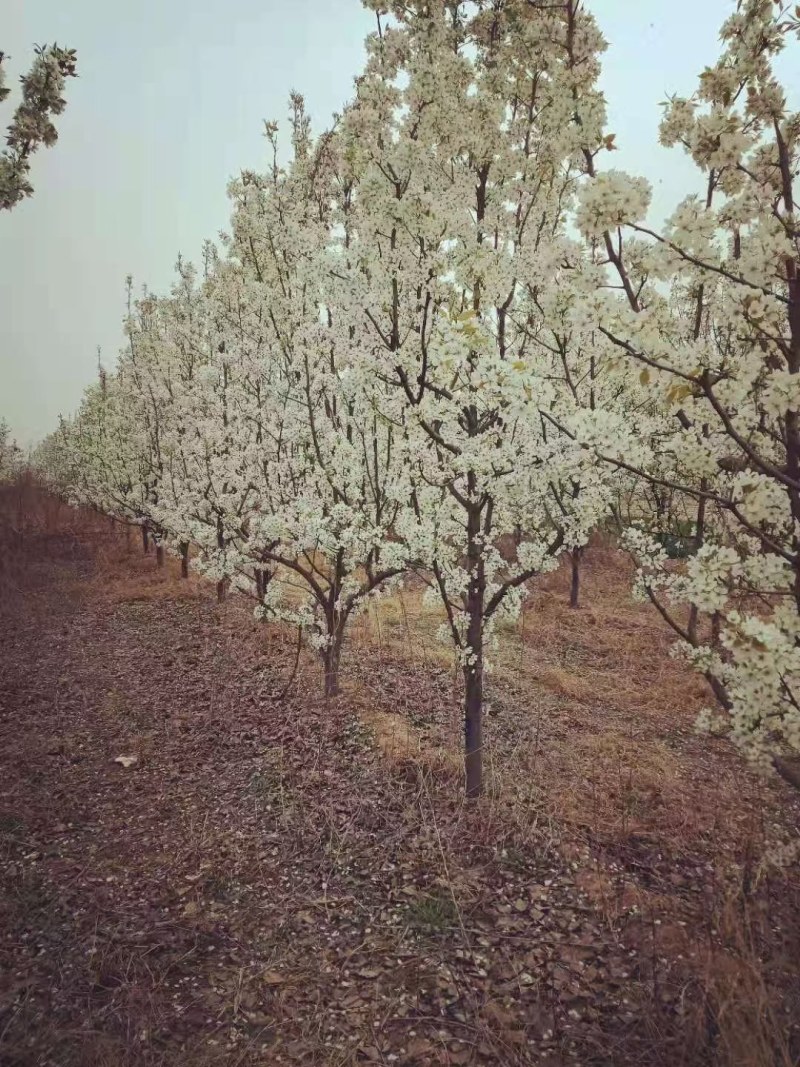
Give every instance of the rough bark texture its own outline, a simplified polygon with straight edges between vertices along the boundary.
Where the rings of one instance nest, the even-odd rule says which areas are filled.
[[[156,562],[158,567],[161,568],[164,566],[165,556],[164,549],[163,545],[159,543],[156,547]]]
[[[467,641],[469,660],[464,667],[465,692],[464,697],[464,723],[466,795],[471,798],[479,796],[483,790],[482,730],[483,704],[483,620],[485,593],[485,570],[480,540],[481,532],[481,513],[478,507],[472,506],[467,513],[467,549],[470,577],[467,596],[467,612],[468,618]]]
[[[579,608],[580,592],[580,568],[583,552],[582,547],[575,546],[571,552],[571,577],[570,608]]]
[[[339,678],[343,637],[343,629],[334,629],[323,655],[325,698],[331,698],[337,696],[339,692]]]
[[[483,788],[482,732],[483,678],[483,660],[481,648],[476,660],[464,669],[465,687],[464,719],[466,795],[471,798],[481,795]]]
[[[142,543],[143,549],[144,554],[148,554],[150,545],[149,544],[149,537],[147,528],[143,525],[141,528]]]
[[[187,579],[189,575],[189,544],[183,541],[180,546],[181,562],[181,579]]]

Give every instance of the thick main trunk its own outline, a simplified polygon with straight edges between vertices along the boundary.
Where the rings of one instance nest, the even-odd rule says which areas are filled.
[[[162,568],[164,565],[165,556],[163,544],[159,543],[156,546],[156,561],[157,567]]]
[[[339,629],[330,635],[328,644],[323,653],[324,679],[324,689],[326,698],[331,698],[337,696],[339,692],[339,678],[341,659],[341,653],[343,637],[343,631]]]
[[[482,730],[483,692],[483,660],[482,647],[478,652],[473,648],[476,658],[464,668],[465,689],[464,710],[465,762],[466,794],[470,798],[480,796],[483,790],[483,753]]]
[[[147,528],[143,525],[141,528],[141,532],[143,551],[145,555],[149,553],[149,537]]]
[[[189,546],[187,542],[183,542],[180,544],[181,566],[181,579],[188,579],[189,573]]]
[[[464,665],[465,694],[464,699],[465,775],[467,798],[478,797],[483,791],[483,744],[482,737],[483,715],[483,640],[486,581],[482,545],[481,508],[473,506],[467,513],[467,552],[470,577],[465,608],[467,612],[467,660]],[[475,480],[471,473],[469,479],[470,494],[475,494]]]
[[[571,577],[570,608],[579,608],[580,588],[580,569],[583,551],[583,547],[575,546],[571,552]]]
[[[225,601],[227,590],[227,579],[222,579],[216,583],[216,592],[217,602],[221,603]]]

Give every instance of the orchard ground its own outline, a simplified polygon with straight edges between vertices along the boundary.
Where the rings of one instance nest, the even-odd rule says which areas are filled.
[[[778,870],[768,857],[798,834],[800,799],[786,784],[753,775],[726,741],[696,737],[692,722],[709,697],[703,681],[669,654],[672,636],[653,609],[631,603],[626,560],[612,546],[595,544],[585,554],[581,608],[570,610],[568,567],[536,584],[521,621],[502,630],[488,687],[488,794],[478,802],[462,801],[459,674],[432,635],[441,621],[415,585],[378,603],[354,626],[343,665],[343,694],[325,703],[320,669],[288,628],[257,623],[242,597],[216,605],[213,586],[140,554],[139,541],[99,518],[73,511],[29,488],[4,490],[0,622],[0,1061],[7,1067],[114,1067],[403,1064],[753,1065],[794,1064],[800,1055],[800,871]]]

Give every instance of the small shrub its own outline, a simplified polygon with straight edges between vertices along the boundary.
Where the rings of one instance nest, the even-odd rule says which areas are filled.
[[[440,934],[456,925],[458,920],[458,912],[451,894],[445,891],[441,891],[416,898],[408,905],[408,923],[410,927],[421,933],[431,935]]]

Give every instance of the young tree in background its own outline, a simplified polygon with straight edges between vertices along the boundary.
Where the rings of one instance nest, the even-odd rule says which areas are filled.
[[[18,469],[22,451],[12,436],[10,427],[5,420],[0,419],[0,482],[12,478]]]
[[[218,357],[236,377],[235,416],[242,430],[229,477],[249,493],[247,510],[238,517],[238,547],[246,570],[262,574],[262,612],[301,625],[323,661],[326,695],[337,694],[342,647],[348,623],[372,595],[402,573],[406,552],[394,529],[401,504],[409,492],[402,433],[380,418],[336,343],[340,327],[338,307],[325,303],[327,253],[331,238],[335,154],[328,134],[313,144],[302,99],[295,93],[291,99],[292,159],[288,168],[278,167],[274,125],[266,130],[274,152],[272,170],[264,176],[246,174],[230,188],[236,205],[227,259],[218,273],[214,301],[226,352]]]
[[[0,208],[9,210],[34,193],[29,179],[31,157],[41,146],[50,147],[56,142],[58,136],[52,117],[62,114],[67,102],[62,94],[68,78],[76,76],[76,51],[54,45],[36,47],[34,61],[29,72],[21,77],[22,99],[15,112],[6,134],[6,147],[0,156]],[[11,91],[5,87],[4,53],[0,52],[0,102],[5,100]]]

